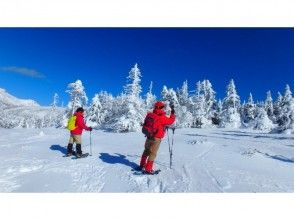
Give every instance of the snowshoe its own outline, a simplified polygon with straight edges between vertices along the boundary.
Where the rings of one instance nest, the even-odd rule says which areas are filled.
[[[151,172],[147,172],[144,170],[138,171],[136,171],[132,174],[137,175],[156,175],[160,173],[162,171],[159,169],[157,170],[155,170]]]
[[[144,168],[140,166],[138,166],[134,168],[133,167],[132,171],[143,171]]]
[[[76,156],[76,159],[88,157],[86,156],[89,156],[89,153],[85,153],[83,154],[78,154],[74,155]]]
[[[157,170],[153,170],[150,172],[148,172],[144,170],[143,169],[142,174],[151,175],[155,175],[160,174],[158,173],[162,170],[159,169]]]
[[[76,156],[76,152],[74,151],[66,153],[63,157],[65,157]]]

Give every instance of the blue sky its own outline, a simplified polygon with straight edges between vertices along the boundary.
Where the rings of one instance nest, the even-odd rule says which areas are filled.
[[[0,28],[0,88],[4,88],[10,93],[20,98],[32,99],[43,105],[49,105],[55,92],[60,96],[60,103],[68,104],[68,96],[65,92],[67,85],[77,79],[81,79],[86,89],[89,100],[99,91],[104,90],[116,95],[122,91],[125,84],[128,73],[134,64],[138,63],[142,76],[143,96],[147,91],[151,80],[154,84],[154,94],[159,95],[163,85],[174,88],[181,87],[184,80],[188,80],[190,90],[194,90],[197,81],[209,78],[217,94],[217,98],[223,98],[225,94],[225,89],[231,78],[235,80],[238,93],[242,100],[246,99],[251,91],[255,100],[265,100],[266,91],[271,90],[275,98],[277,91],[284,92],[285,85],[294,86],[294,29],[238,28],[72,28]]]

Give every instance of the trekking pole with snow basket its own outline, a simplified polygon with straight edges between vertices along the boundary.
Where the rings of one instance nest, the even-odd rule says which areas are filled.
[[[172,167],[172,163],[173,149],[173,135],[172,138],[172,146],[170,143],[169,132],[168,131],[169,127],[166,127],[168,139],[169,150],[170,158],[170,170]],[[172,128],[173,132],[174,135],[174,128]]]
[[[93,131],[90,131],[90,156],[92,156],[92,143],[91,132]]]

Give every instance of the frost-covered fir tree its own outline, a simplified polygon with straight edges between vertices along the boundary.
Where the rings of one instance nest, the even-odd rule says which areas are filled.
[[[83,85],[81,80],[76,80],[75,82],[68,84],[67,88],[66,93],[68,93],[70,97],[70,100],[67,106],[65,113],[62,118],[62,126],[66,126],[69,117],[74,114],[74,113],[78,107],[86,107],[88,99],[86,95],[84,86]]]
[[[171,88],[169,89],[164,85],[161,93],[162,101],[166,103],[167,105],[167,106],[171,103],[172,103],[176,106],[180,104],[179,103],[176,92]]]
[[[57,93],[55,93],[53,97],[53,101],[51,105],[54,110],[57,106],[59,101],[59,97]]]
[[[273,122],[279,124],[282,117],[282,103],[283,97],[280,92],[278,92],[278,96],[275,102],[274,103],[274,113],[273,111],[274,115],[274,119],[276,120]]]
[[[205,98],[203,93],[202,92],[203,85],[199,80],[196,84],[196,91],[194,95],[192,96],[192,100],[193,104],[191,110],[193,118],[192,127],[202,127],[202,125],[206,125],[207,124],[207,120],[205,117]]]
[[[90,108],[88,112],[87,123],[89,126],[101,128],[106,127],[106,125],[111,119],[114,115],[115,110],[113,108],[114,99],[113,96],[105,91],[102,91],[97,94],[95,94],[94,99],[93,97],[92,102]]]
[[[202,86],[205,102],[205,117],[210,121],[211,121],[213,116],[214,116],[214,113],[217,109],[217,102],[215,98],[216,94],[217,93],[213,90],[212,85],[209,80],[205,80],[202,82]]]
[[[179,104],[179,105],[188,107],[189,103],[189,96],[188,85],[188,81],[186,81],[188,80],[184,81],[181,89],[177,89],[177,96]]]
[[[101,125],[103,120],[102,117],[102,107],[101,103],[99,99],[99,95],[97,94],[96,93],[92,100],[92,102],[88,111],[87,118],[87,124],[92,127],[96,128],[100,126]]]
[[[84,86],[83,85],[81,80],[76,80],[76,82],[68,84],[66,92],[69,93],[70,97],[70,100],[67,106],[69,114],[73,114],[78,107],[84,107],[87,105],[88,99],[86,95]]]
[[[188,97],[187,89],[187,82],[184,82],[183,87],[180,91],[178,88],[178,92],[176,92],[171,88],[169,89],[165,86],[164,85],[161,93],[162,101],[165,102],[166,106],[165,110],[168,116],[171,112],[170,105],[173,104],[175,108],[175,110],[177,117],[176,122],[173,124],[178,127],[191,127],[192,123],[192,115],[189,111],[187,106],[189,106],[191,102]],[[180,105],[179,100],[180,98],[183,105]]]
[[[191,110],[193,103],[191,97],[189,97],[188,80],[184,81],[182,86],[181,89],[177,89],[176,95],[177,95],[178,104],[176,105],[176,109],[177,119],[175,125],[178,127],[192,127],[193,123],[193,117],[191,111]],[[177,101],[172,101],[175,102]]]
[[[275,121],[274,116],[274,110],[273,101],[271,93],[271,91],[269,91],[268,90],[267,95],[265,102],[265,111],[266,111],[269,118],[270,119],[273,121]]]
[[[162,101],[166,104],[166,108],[165,109],[167,114],[170,114],[171,109],[170,108],[170,104],[172,104],[174,105],[177,116],[179,116],[179,114],[182,114],[179,111],[180,104],[179,103],[176,92],[171,88],[169,89],[165,86],[164,85],[161,93]],[[179,125],[176,123],[179,123],[177,118],[175,124],[175,125]]]
[[[294,101],[293,99],[291,90],[289,85],[286,85],[285,92],[285,93],[282,99],[281,108],[281,117],[280,117],[278,122],[279,124],[278,130],[287,132],[287,130],[291,130],[290,131],[294,129]]]
[[[45,116],[44,116],[43,120],[43,124],[45,124],[44,128],[45,127],[58,127],[58,126],[60,123],[60,118],[57,118],[56,111],[57,106],[59,101],[59,97],[57,93],[55,93],[53,97],[53,102],[51,104],[51,109],[49,115]]]
[[[143,122],[145,114],[146,113],[143,107],[143,101],[140,96],[142,90],[140,85],[141,79],[141,73],[136,63],[129,73],[129,75],[127,78],[128,84],[124,88],[124,94],[121,95],[120,99],[121,103],[120,103],[117,113],[114,117],[114,122],[109,126],[115,131],[120,132],[124,132],[139,131],[141,128],[141,123]]]
[[[221,127],[225,127],[236,128],[240,127],[241,123],[240,115],[239,111],[240,107],[240,97],[238,96],[234,82],[233,78],[227,87],[227,94],[223,101],[223,104],[221,118]]]
[[[267,113],[263,105],[258,105],[256,109],[256,118],[254,120],[254,124],[255,124],[253,128],[255,129],[269,132],[270,131],[274,128],[274,124],[273,123],[269,118]]]
[[[221,121],[222,104],[222,102],[220,99],[217,103],[216,108],[213,114],[213,117],[211,118],[213,126],[214,125],[219,126]]]
[[[145,106],[147,107],[145,107],[147,110],[148,111],[152,110],[156,101],[156,97],[152,92],[153,84],[152,80],[149,87],[149,90],[147,94],[146,93]]]
[[[242,120],[244,124],[245,127],[253,127],[254,125],[254,120],[256,116],[256,105],[254,103],[253,98],[251,92],[250,94],[247,103],[243,106],[242,115]]]

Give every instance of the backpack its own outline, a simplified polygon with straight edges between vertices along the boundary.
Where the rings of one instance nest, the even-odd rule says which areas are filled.
[[[142,129],[142,133],[148,138],[153,138],[157,132],[159,127],[158,122],[157,124],[158,118],[158,116],[154,113],[150,112],[146,115]]]
[[[71,131],[77,128],[76,125],[76,116],[72,116],[68,119],[67,128],[70,132]]]

